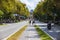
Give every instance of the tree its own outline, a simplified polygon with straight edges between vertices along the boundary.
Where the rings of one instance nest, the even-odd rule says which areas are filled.
[[[3,19],[3,15],[4,15],[3,11],[0,10],[0,23],[1,25],[3,20],[1,19]]]
[[[0,10],[0,20],[1,20],[4,14],[3,11]]]
[[[53,20],[53,15],[55,11],[54,11],[56,7],[55,8],[54,0],[44,0],[43,2],[39,2],[39,3],[35,9],[34,12],[35,18],[36,16],[39,20],[43,21],[48,20],[46,21],[50,20]]]
[[[11,19],[16,18],[12,15],[17,14],[19,14],[17,15],[28,17],[29,13],[28,8],[26,8],[26,4],[21,3],[20,0],[0,0],[0,10],[4,12],[4,14],[3,18],[6,19]]]

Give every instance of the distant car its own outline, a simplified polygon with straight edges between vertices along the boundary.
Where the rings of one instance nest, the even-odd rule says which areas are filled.
[[[26,18],[24,16],[20,16],[20,20],[21,19],[25,20]]]

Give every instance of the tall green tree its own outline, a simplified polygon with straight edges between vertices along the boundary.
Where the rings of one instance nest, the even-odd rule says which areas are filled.
[[[38,19],[43,21],[48,20],[53,20],[54,18],[54,14],[59,14],[55,11],[57,11],[56,5],[54,1],[55,0],[45,0],[41,2],[39,2],[39,3],[35,9],[33,15],[34,13],[34,16],[38,18]]]
[[[10,19],[14,17],[14,14],[17,14],[21,16],[25,16],[28,17],[29,13],[28,9],[27,9],[25,4],[21,3],[20,0],[0,0],[0,11],[1,9],[4,13],[4,18],[9,19],[10,17]]]

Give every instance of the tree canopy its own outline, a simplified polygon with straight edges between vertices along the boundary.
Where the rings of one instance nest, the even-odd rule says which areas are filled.
[[[59,14],[60,15],[59,13],[60,11],[59,12],[60,8],[58,4],[60,4],[60,2],[57,2],[57,0],[45,0],[41,2],[39,2],[39,3],[35,9],[33,13],[34,17],[42,21],[48,20],[52,20],[53,21],[54,20],[54,16],[58,18],[59,16],[60,18]],[[55,16],[56,15],[58,16]]]
[[[26,4],[23,4],[20,0],[0,0],[0,16],[4,17],[2,19],[15,19],[16,17],[14,16],[14,14],[20,15],[19,16],[23,16],[27,18],[30,14],[28,8],[26,7]],[[2,13],[4,13],[3,16]],[[17,18],[18,18],[18,17]]]
[[[4,13],[3,18],[4,18],[8,19],[13,17],[14,15],[15,14],[19,14],[17,15],[28,17],[30,15],[27,7],[26,8],[26,4],[21,3],[20,0],[0,0],[0,10]],[[1,12],[0,14],[1,16]]]

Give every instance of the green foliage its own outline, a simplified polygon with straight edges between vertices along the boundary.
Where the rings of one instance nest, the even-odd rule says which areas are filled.
[[[1,20],[4,14],[4,12],[0,10],[0,20]]]
[[[44,0],[43,2],[39,2],[39,3],[35,9],[33,13],[34,17],[42,21],[48,20],[52,20],[53,22],[54,18],[54,14],[56,14],[58,17],[60,14],[60,10],[59,12],[60,9],[56,6],[58,2],[56,4],[55,0]],[[58,9],[59,9],[59,10],[58,11]]]
[[[3,11],[0,10],[0,16],[2,16],[4,14]]]
[[[36,30],[38,33],[41,39],[42,40],[51,40],[53,39],[38,27],[40,26],[35,25]]]
[[[20,0],[0,0],[0,8],[1,12],[0,10],[1,14],[0,12],[0,15],[3,15],[3,18],[6,19],[11,19],[15,18],[14,15],[14,14],[18,14],[19,16],[23,16],[28,17],[30,15],[28,9],[27,9],[25,4],[21,3]],[[1,11],[2,11],[4,12],[4,16],[3,13]]]

